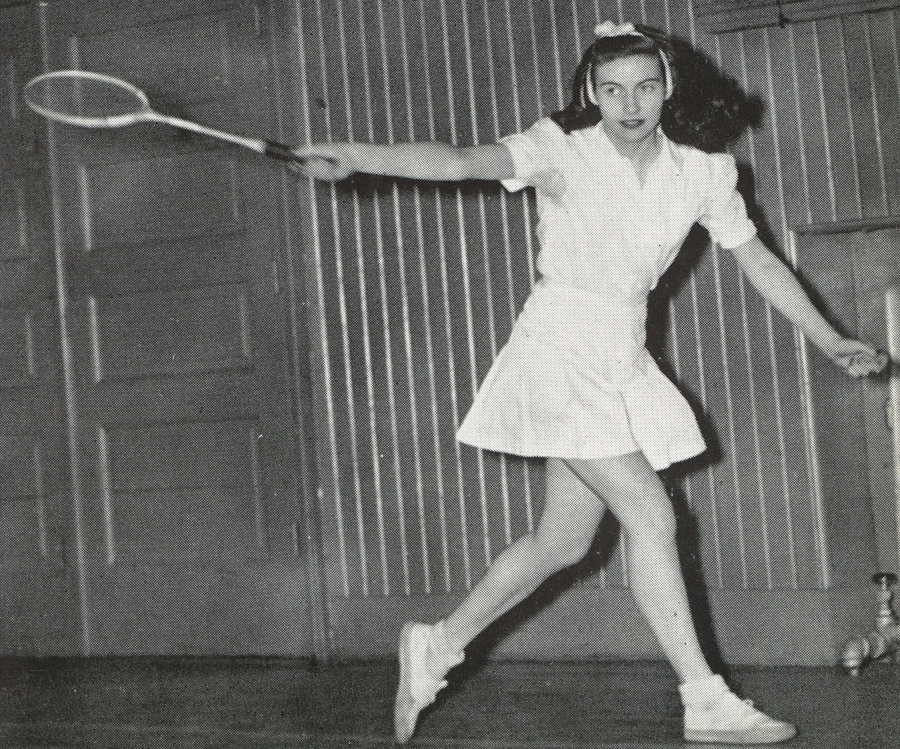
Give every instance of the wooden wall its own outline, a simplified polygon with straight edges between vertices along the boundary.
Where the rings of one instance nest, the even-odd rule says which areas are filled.
[[[255,155],[167,127],[146,125],[105,132],[52,125],[27,110],[21,88],[36,71],[78,67],[121,76],[146,89],[158,108],[235,131],[271,133],[277,122],[265,21],[257,6],[242,1],[114,4],[104,1],[27,3],[2,13],[4,82],[0,99],[4,130],[0,190],[3,221],[0,360],[0,535],[0,577],[5,587],[0,606],[4,652],[45,654],[216,653],[298,654],[312,650],[308,597],[305,593],[300,465],[287,308],[281,191],[288,178],[283,168]]]
[[[350,650],[387,648],[392,629],[377,643],[360,635],[372,617],[432,616],[458,599],[505,544],[532,526],[541,509],[541,463],[481,453],[455,443],[452,433],[509,329],[534,276],[533,205],[528,197],[505,194],[497,185],[431,186],[360,178],[348,184],[299,190],[312,229],[311,290],[318,298],[317,414],[332,625]],[[767,105],[764,124],[735,147],[764,234],[776,250],[791,256],[793,226],[894,214],[898,199],[898,120],[897,13],[888,12],[713,36],[696,27],[689,2],[620,3],[551,0],[515,1],[319,0],[295,4],[300,80],[295,109],[301,139],[440,140],[461,144],[490,142],[564,105],[570,74],[598,19],[638,19],[693,41]],[[702,250],[702,240],[688,246],[689,259],[665,280],[654,304],[658,322],[651,335],[667,368],[688,393],[702,417],[712,447],[708,455],[670,478],[685,528],[688,572],[711,589],[705,616],[713,620],[731,659],[825,661],[833,657],[819,630],[783,637],[793,624],[777,625],[782,644],[773,644],[772,621],[802,620],[835,580],[828,545],[839,542],[828,523],[814,432],[813,390],[806,347],[744,282],[728,254]],[[526,641],[558,618],[554,652],[642,655],[653,650],[622,591],[629,581],[612,529],[582,571],[575,592],[553,600],[531,632],[507,637],[508,651],[535,654]],[[580,625],[589,635],[572,634],[571,617],[583,609],[577,601],[592,601]],[[857,571],[877,564],[870,549],[860,549]],[[630,640],[613,632],[623,624],[634,633]],[[625,614],[596,613],[605,603]]]
[[[436,139],[461,144],[491,142],[564,105],[570,73],[598,20],[640,19],[697,43],[767,105],[764,125],[735,146],[765,236],[812,280],[822,279],[820,251],[791,230],[863,219],[890,223],[898,215],[900,75],[896,11],[711,36],[694,23],[690,2],[570,0],[246,0],[128,5],[61,1],[5,7],[0,112],[6,130],[0,184],[0,371],[2,635],[14,652],[262,652],[364,655],[392,653],[401,620],[438,618],[464,595],[499,551],[537,522],[542,506],[542,465],[460,447],[453,434],[534,281],[534,205],[529,194],[509,195],[493,184],[431,185],[360,177],[336,186],[291,182],[280,169],[214,144],[155,130],[71,140],[30,119],[18,96],[23,81],[38,68],[77,65],[133,76],[199,120],[292,141]],[[708,434],[710,453],[667,476],[681,519],[685,563],[705,640],[733,663],[829,663],[844,633],[871,627],[870,571],[895,564],[896,537],[873,531],[866,489],[853,498],[853,534],[843,534],[840,492],[821,460],[842,448],[833,438],[821,454],[822,418],[877,401],[860,383],[821,383],[820,361],[741,279],[731,258],[698,238],[654,298],[653,341],[661,361],[693,401]],[[559,578],[481,641],[488,651],[519,657],[655,657],[656,644],[634,607],[615,526],[606,524],[586,564]],[[867,460],[861,439],[840,454],[853,465]],[[226,494],[233,515],[216,513]],[[325,592],[318,599],[320,555]]]
[[[37,36],[31,32],[32,9],[21,5],[0,10],[3,30],[0,40],[0,72],[3,82],[0,97],[0,125],[5,136],[0,141],[0,529],[0,587],[3,614],[0,618],[0,637],[7,652],[23,649],[29,652],[46,652],[48,642],[63,652],[78,646],[79,628],[68,624],[77,620],[77,584],[67,562],[72,556],[73,538],[67,531],[70,500],[66,453],[66,431],[58,341],[58,318],[50,301],[53,294],[52,254],[46,225],[33,207],[46,204],[48,189],[42,178],[46,161],[33,130],[27,125],[17,93],[26,80],[39,71]]]

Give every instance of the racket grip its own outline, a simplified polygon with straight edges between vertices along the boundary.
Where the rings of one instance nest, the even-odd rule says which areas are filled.
[[[274,141],[266,140],[264,142],[265,146],[264,155],[273,158],[286,161],[301,161],[302,159],[293,152],[289,146]]]

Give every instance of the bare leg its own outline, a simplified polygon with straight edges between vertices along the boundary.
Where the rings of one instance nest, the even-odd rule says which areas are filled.
[[[401,634],[400,651],[401,678],[395,702],[395,737],[402,745],[413,735],[420,710],[433,702],[438,691],[446,685],[443,675],[462,659],[461,650],[485,627],[524,598],[553,573],[579,560],[588,550],[607,505],[622,524],[633,594],[682,683],[679,690],[685,706],[684,737],[688,741],[734,744],[768,744],[786,740],[796,734],[794,725],[773,719],[736,697],[721,678],[712,674],[700,647],[690,612],[675,541],[675,521],[671,503],[662,484],[643,454],[635,453],[614,458],[588,461],[549,459],[547,465],[547,502],[539,527],[502,552],[456,611],[436,626],[408,623]]]
[[[661,482],[642,453],[633,453],[617,458],[599,461],[568,461],[566,465],[605,501],[622,525],[631,577],[631,589],[639,607],[646,617],[682,683],[679,690],[684,706],[684,738],[688,741],[724,744],[770,744],[787,740],[797,733],[792,724],[771,718],[733,694],[721,677],[712,674],[700,647],[690,612],[675,541],[675,521],[671,503]]]
[[[462,649],[493,621],[526,597],[551,575],[581,559],[589,548],[605,509],[604,502],[560,461],[548,461],[546,499],[544,512],[536,530],[518,539],[496,558],[481,581],[473,588],[458,609],[445,619],[432,626],[409,622],[401,632],[399,647],[400,679],[394,706],[395,739],[403,745],[413,735],[420,711],[433,702],[438,691],[445,686],[444,675],[462,660]]]
[[[551,575],[580,560],[589,549],[605,510],[605,505],[596,492],[574,474],[559,459],[548,459],[546,473],[546,497],[543,515],[535,531],[521,537],[497,556],[485,575],[475,586],[457,610],[444,620],[447,642],[452,649],[461,650],[497,618],[523,600]]]
[[[712,672],[701,650],[690,610],[676,545],[674,515],[670,500],[661,481],[641,452],[609,459],[589,461],[568,460],[567,465],[589,487],[603,498],[622,526],[629,569],[632,573],[629,582],[638,607],[647,619],[665,653],[682,682],[695,682],[711,677]]]

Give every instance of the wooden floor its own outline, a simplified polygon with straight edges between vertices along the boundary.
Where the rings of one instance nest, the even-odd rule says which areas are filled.
[[[391,711],[396,673],[394,663],[351,663],[316,671],[303,662],[261,659],[130,659],[0,660],[0,745],[6,749],[113,749],[164,747],[213,749],[311,747],[322,749],[349,749],[391,746]],[[573,749],[627,747],[631,749],[681,746],[680,710],[673,675],[664,663],[572,663],[548,664],[489,662],[457,668],[449,687],[424,717],[410,746],[445,747]],[[787,746],[822,749],[885,749],[900,746],[900,666],[879,662],[855,680],[832,668],[734,669],[729,678],[743,696],[751,697],[772,714],[797,722],[801,735]]]

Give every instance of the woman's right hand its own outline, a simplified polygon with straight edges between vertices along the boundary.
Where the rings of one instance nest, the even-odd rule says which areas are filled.
[[[347,178],[358,170],[350,145],[345,143],[320,143],[306,146],[299,146],[291,149],[293,153],[298,159],[291,164],[290,168],[292,172],[301,176],[313,179],[334,182]]]

